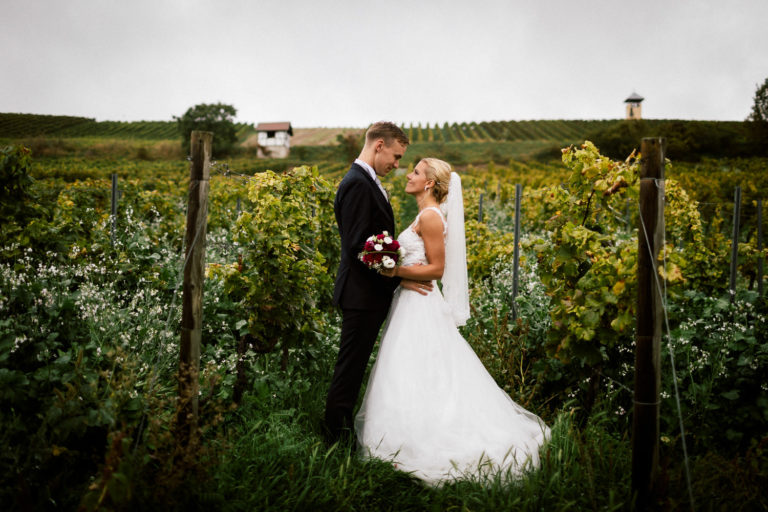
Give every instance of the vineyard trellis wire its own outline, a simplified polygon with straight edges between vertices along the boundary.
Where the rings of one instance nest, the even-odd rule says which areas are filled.
[[[87,167],[81,162],[82,170],[74,168],[75,172],[68,178],[63,174],[74,167],[63,159],[55,164],[62,169],[60,176],[54,175],[57,181],[41,184],[41,190],[44,185],[46,197],[55,197],[61,188],[60,205],[72,198],[79,207],[75,211],[73,226],[77,226],[79,216],[85,226],[90,219],[99,219],[99,223],[92,224],[94,233],[76,234],[66,240],[76,241],[80,247],[87,247],[88,252],[81,252],[75,259],[68,260],[65,252],[61,253],[65,260],[61,263],[79,265],[93,262],[102,263],[110,281],[121,281],[117,286],[129,291],[137,282],[139,287],[148,291],[151,288],[157,298],[152,300],[152,312],[147,307],[146,312],[157,317],[157,321],[150,318],[152,330],[140,327],[138,329],[132,315],[137,310],[144,325],[144,309],[139,309],[132,300],[127,300],[128,295],[101,294],[100,297],[107,298],[117,312],[122,307],[121,317],[113,316],[103,318],[115,319],[113,323],[117,329],[106,328],[111,333],[94,342],[104,348],[109,347],[114,340],[119,344],[118,346],[136,350],[138,381],[129,383],[131,388],[124,388],[132,393],[138,391],[138,398],[136,403],[145,402],[143,390],[149,380],[156,382],[150,387],[156,398],[147,401],[143,410],[156,410],[155,407],[165,405],[163,398],[168,389],[169,363],[171,359],[168,354],[162,354],[158,342],[163,343],[163,349],[173,349],[175,339],[171,339],[171,344],[163,331],[165,325],[165,331],[173,330],[174,333],[168,333],[173,338],[175,335],[176,328],[171,326],[179,314],[178,301],[171,297],[172,293],[178,293],[177,277],[184,264],[176,258],[184,259],[183,252],[180,254],[176,249],[182,244],[173,241],[174,234],[178,232],[175,226],[179,223],[176,220],[180,210],[178,196],[182,187],[177,178],[181,173],[171,166],[165,166],[173,171],[173,179],[167,179],[165,174],[160,174],[153,171],[159,167],[145,166],[152,172],[152,175],[139,168],[127,166],[115,169],[118,164],[111,163],[113,169],[120,173],[121,180],[126,178],[129,180],[121,183],[127,196],[124,201],[120,201],[120,215],[118,220],[119,236],[116,251],[109,251],[109,224],[104,220],[108,212],[108,195],[104,193],[109,190],[109,181],[97,175],[105,170],[103,164],[99,169],[94,166],[92,169],[89,163]],[[721,407],[722,410],[731,404],[721,397],[717,400],[722,391],[730,391],[731,389],[743,389],[745,394],[751,391],[746,388],[715,386],[711,383],[715,392],[709,396],[706,389],[701,393],[688,387],[687,378],[690,372],[693,380],[701,383],[702,373],[694,373],[690,360],[686,363],[686,356],[695,356],[701,352],[681,350],[681,345],[691,341],[690,348],[705,347],[700,335],[714,331],[716,326],[724,326],[727,330],[730,326],[741,327],[737,324],[729,323],[730,313],[734,310],[725,306],[717,306],[724,314],[722,318],[707,317],[713,321],[707,320],[703,327],[712,327],[712,331],[698,330],[695,323],[688,323],[688,326],[681,326],[678,321],[692,321],[698,318],[690,314],[689,305],[693,305],[691,302],[685,304],[687,317],[682,316],[682,308],[675,304],[681,296],[675,293],[685,287],[664,281],[665,286],[669,283],[669,297],[668,301],[670,327],[674,330],[665,344],[668,347],[675,345],[672,357],[662,356],[664,365],[673,357],[679,372],[678,375],[686,429],[691,431],[688,434],[688,447],[693,458],[691,460],[691,469],[693,469],[693,479],[694,490],[697,491],[697,499],[700,503],[707,503],[701,497],[701,490],[708,483],[699,478],[703,452],[697,448],[706,449],[699,436],[707,430],[693,418],[702,408],[710,405]],[[222,351],[227,354],[231,345],[230,333],[236,336],[235,331],[230,330],[234,322],[224,315],[231,310],[230,302],[220,283],[207,282],[205,339],[211,341],[211,345],[207,347],[203,357],[209,364],[215,363],[217,366],[210,366],[211,371],[217,372],[213,378],[223,375],[224,381],[219,381],[225,385],[221,386],[212,382],[211,395],[201,396],[201,400],[206,400],[213,395],[214,385],[217,395],[226,398],[230,390],[229,385],[233,358],[221,357]],[[210,248],[211,244],[217,244],[210,252],[215,257],[211,261],[227,261],[232,264],[233,260],[230,256],[240,250],[235,240],[227,235],[227,225],[231,225],[233,215],[237,216],[237,209],[232,207],[232,197],[239,192],[237,184],[239,182],[235,176],[223,179],[223,174],[217,173],[213,180],[219,182],[215,185],[222,194],[212,203],[214,205],[213,215],[210,216],[212,224],[217,226],[215,233],[206,243]],[[488,173],[489,179],[485,187],[486,221],[492,228],[508,229],[508,224],[493,224],[503,214],[510,218],[509,200],[512,196],[510,192],[510,184],[517,181],[509,176],[514,176],[512,172],[507,172],[507,166],[501,166],[498,179],[494,180],[494,172]],[[675,417],[672,416],[675,398],[662,395],[662,409],[670,417],[662,419],[665,427],[661,432],[670,436],[672,439],[662,437],[661,441],[667,455],[673,457],[671,466],[675,473],[667,473],[678,481],[674,491],[684,495],[682,478],[682,459],[680,458],[680,435],[676,433]],[[621,414],[617,406],[631,402],[623,391],[627,389],[621,383],[629,382],[623,376],[627,374],[618,370],[618,365],[602,376],[604,384],[611,384],[610,392],[606,395],[607,401],[602,403],[613,409],[609,413]],[[731,230],[729,222],[733,204],[721,193],[716,196],[700,196],[707,199],[706,204],[699,203],[699,211],[702,212],[702,218],[711,216],[716,206],[721,210],[718,215],[726,220],[721,224],[714,224],[711,230],[726,233]],[[742,235],[740,241],[747,241],[754,248],[754,201],[750,201],[748,188],[745,189],[748,198],[742,208]],[[152,439],[155,423],[151,412],[147,418],[141,415],[142,410],[139,410],[134,424],[132,416],[129,423],[129,435],[134,436],[136,424],[140,418],[147,422],[144,439]],[[740,351],[736,343],[726,345],[720,342],[726,341],[726,334],[711,345],[715,350],[708,350],[702,354],[716,357],[721,347],[727,347],[735,354],[735,358],[741,358]],[[526,187],[525,208],[526,216],[535,217],[534,211],[539,211],[529,198],[532,185],[529,181],[524,181]],[[74,183],[73,189],[76,193],[67,194],[69,188],[61,185],[64,182],[71,183],[73,177],[86,176],[95,179],[81,185]],[[742,265],[747,265],[742,253],[739,254],[739,288],[745,288],[744,272]],[[682,248],[679,239],[676,240],[670,235],[668,242],[671,250],[663,253],[665,257],[669,257],[671,252]],[[474,177],[469,181],[479,189],[482,185],[483,175],[478,173],[475,179],[475,171],[467,170]],[[87,347],[85,349],[88,362],[98,365],[103,363],[98,359],[94,359],[96,353]],[[667,273],[675,269],[665,260],[664,265],[659,262],[659,273]],[[124,280],[116,274],[120,270],[137,272]],[[250,361],[259,366],[259,371],[263,362],[274,358],[265,356]],[[247,164],[229,163],[233,170],[250,169]],[[516,166],[516,170],[533,174],[533,167],[525,167],[523,164]],[[720,269],[727,268],[723,263],[727,259],[718,257],[713,263]],[[711,431],[723,434],[727,425],[724,420],[719,431],[716,424],[717,420],[712,420],[716,430]],[[95,207],[96,213],[88,217],[83,216],[87,206]],[[668,372],[662,389],[672,390]],[[133,215],[133,209],[137,212],[152,210],[150,216]],[[476,208],[478,195],[475,193],[468,197],[475,204],[468,208]],[[253,211],[252,203],[245,199],[242,203],[245,209]],[[617,425],[625,421],[621,416],[611,416]],[[752,301],[754,294],[745,295],[743,292],[738,296]],[[734,444],[723,439],[723,444],[716,445],[721,449],[729,450],[721,447]],[[95,250],[91,251],[91,240],[97,240],[101,248],[93,246]],[[149,258],[151,252],[163,259],[155,260],[155,263]],[[703,369],[705,372],[718,369],[714,365],[706,366]],[[109,388],[105,388],[100,397],[109,398]],[[747,322],[751,322],[749,315],[754,313],[743,309]],[[616,209],[619,213],[627,213],[620,203]],[[736,407],[743,402],[744,398],[734,401],[729,398]],[[144,176],[158,177],[158,181],[144,180]],[[535,274],[524,274],[523,278],[535,279]],[[719,276],[720,284],[727,283],[727,279]],[[737,433],[755,432],[753,430],[736,430]],[[270,379],[280,379],[283,376],[275,374]],[[529,312],[523,303],[523,316]],[[201,383],[206,382],[209,374],[201,378]],[[732,462],[733,466],[741,462],[734,458]],[[763,226],[759,219],[757,223],[758,230]],[[223,301],[218,305],[213,303],[220,298]],[[50,166],[52,163],[49,161],[43,161],[43,164]],[[716,197],[724,198],[722,202],[716,202]],[[125,337],[123,342],[121,330],[125,330]],[[721,180],[721,192],[725,188],[722,185],[726,180]],[[152,373],[146,372],[147,362]],[[523,224],[528,232],[528,220]],[[742,378],[740,375],[732,373],[734,378]],[[223,254],[224,244],[229,253]],[[137,239],[143,246],[134,245]],[[66,224],[60,232],[66,233]],[[70,252],[69,258],[73,258],[74,250]],[[210,389],[205,385],[203,394]],[[499,382],[502,382],[495,372],[494,375]],[[742,325],[749,327],[749,323],[741,322]],[[717,292],[709,294],[714,299]],[[121,334],[119,340],[113,333]],[[255,387],[254,392],[260,392],[261,389]],[[322,351],[327,348],[327,343],[323,345]],[[719,304],[727,301],[718,299]],[[719,274],[727,276],[727,271]],[[205,402],[215,406],[215,402]],[[494,240],[507,240],[496,237]],[[163,334],[156,336],[158,330]],[[67,289],[63,289],[64,294],[68,293]],[[722,248],[723,244],[718,244],[718,248]],[[173,181],[173,188],[168,186]],[[173,306],[168,309],[169,302]],[[729,372],[736,368],[728,368]],[[92,200],[91,195],[98,199]],[[135,178],[141,178],[139,183]],[[763,282],[758,280],[758,286]],[[506,295],[499,296],[506,299]],[[139,446],[139,453],[143,446]],[[302,352],[295,353],[301,356]],[[615,212],[608,215],[614,216]],[[703,400],[698,400],[703,395]],[[321,176],[329,177],[321,173]],[[149,304],[149,298],[145,302]],[[751,332],[746,334],[752,336]]]
[[[650,244],[650,240],[643,216],[641,214],[639,217],[647,244],[646,246],[650,255],[649,260],[652,266],[655,285],[655,289],[658,294],[662,304],[663,318],[665,327],[672,377],[674,393],[681,436],[688,495],[691,502],[691,509],[694,510],[694,500],[691,479],[687,446],[677,376],[671,337],[671,331],[669,323],[669,318],[667,302],[667,296],[666,279],[662,288],[660,281],[653,250]],[[664,258],[664,268],[666,268],[666,258]],[[658,180],[654,183],[658,188]],[[662,241],[662,247],[666,243]],[[661,188],[663,194],[663,185]]]
[[[243,183],[249,183],[254,177],[236,170],[231,169],[227,163],[212,163],[212,169],[214,176],[224,177],[237,180]],[[729,203],[724,202],[720,203],[704,203],[705,206],[711,205],[722,206],[727,206]],[[669,325],[667,325],[668,346],[671,346],[672,341],[669,332]],[[169,324],[173,311],[173,307],[169,313],[169,319],[166,323]],[[497,191],[496,200],[497,204],[500,200],[500,196]],[[232,244],[228,248],[237,249],[236,245]],[[174,300],[178,287],[178,285],[174,290]],[[674,357],[671,353],[672,363],[674,366]],[[666,311],[666,298],[665,300],[665,313]],[[758,228],[761,224],[758,220]],[[663,268],[667,266],[665,261]],[[664,320],[668,323],[668,318]],[[664,254],[666,257],[666,252]]]
[[[745,225],[741,220],[746,213],[757,215],[759,207],[751,204],[740,205],[736,213],[736,202],[696,202],[698,209],[703,212],[706,208],[719,209],[724,207],[734,210],[732,237],[733,248],[743,232],[740,228]],[[236,179],[246,185],[253,177],[241,171],[233,170],[228,163],[211,162],[211,171],[223,177]],[[762,235],[762,219],[755,219],[759,222],[749,223],[750,227],[756,232],[756,242],[758,246],[764,246]],[[632,223],[631,218],[637,216],[637,212],[632,207],[628,198],[626,209],[624,213],[627,227],[631,229]],[[484,210],[485,192],[481,192],[478,198],[478,221],[483,222]],[[738,268],[738,253],[732,252],[736,256],[729,259],[729,276],[735,276]],[[762,279],[756,277],[752,280],[757,283],[758,289],[763,287]],[[730,289],[734,290],[736,285],[735,278],[730,281]],[[241,212],[240,199],[238,196],[237,201],[237,211]],[[497,188],[496,197],[500,197],[499,191]],[[499,190],[502,183],[498,181]],[[229,245],[231,250],[235,245]],[[758,266],[762,259],[758,259]],[[761,205],[763,200],[758,200]],[[561,184],[556,187],[564,186]]]

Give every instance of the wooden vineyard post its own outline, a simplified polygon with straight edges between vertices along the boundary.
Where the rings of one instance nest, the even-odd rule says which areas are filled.
[[[627,231],[631,231],[631,212],[630,208],[631,204],[630,205],[631,201],[628,197],[626,200],[625,217],[626,227]]]
[[[111,175],[111,244],[113,248],[115,244],[116,232],[117,203],[118,201],[118,179],[117,174],[113,173]]]
[[[480,193],[479,199],[478,214],[478,222],[482,222],[483,218],[483,203],[484,193]]]
[[[514,240],[513,263],[513,278],[512,301],[512,307],[513,319],[517,320],[518,315],[516,302],[516,298],[518,293],[519,273],[519,255],[520,233],[522,188],[522,184],[515,184],[515,205],[514,228]]]
[[[757,201],[757,215],[758,231],[757,235],[758,263],[757,271],[758,293],[758,298],[763,298],[763,284],[764,266],[763,243],[762,213],[762,201],[761,199]]]
[[[662,330],[663,306],[656,265],[664,234],[664,160],[665,138],[643,138],[641,146],[640,194],[639,203],[640,225],[638,229],[638,272],[637,325],[635,359],[632,449],[632,488],[638,510],[646,509],[653,505],[658,462],[659,436],[660,350]]]
[[[740,226],[741,192],[741,186],[736,186],[734,190],[734,203],[733,218],[732,233],[731,256],[729,286],[732,301],[735,297],[738,263],[738,245]]]
[[[179,439],[182,445],[186,446],[196,439],[198,412],[199,368],[202,319],[202,307],[204,272],[205,248],[211,152],[213,132],[191,131],[191,167],[185,241],[185,256],[179,372],[179,406],[177,419]]]

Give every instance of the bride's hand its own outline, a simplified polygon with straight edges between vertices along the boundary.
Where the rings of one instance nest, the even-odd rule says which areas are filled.
[[[399,285],[404,288],[409,290],[414,291],[422,295],[426,295],[433,290],[433,285],[431,281],[419,281],[407,279],[403,279]]]
[[[380,274],[386,277],[395,277],[399,274],[397,273],[398,267],[396,266],[391,269],[382,268],[379,271]],[[417,266],[421,265],[421,263],[417,263],[413,266]]]

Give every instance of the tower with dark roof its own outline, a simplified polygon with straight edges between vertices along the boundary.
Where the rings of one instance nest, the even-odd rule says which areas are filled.
[[[626,103],[626,119],[641,119],[641,102],[645,99],[634,91],[624,102]]]

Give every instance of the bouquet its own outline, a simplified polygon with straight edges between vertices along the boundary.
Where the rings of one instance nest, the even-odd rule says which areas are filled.
[[[386,230],[382,233],[377,235],[373,235],[366,240],[363,251],[357,257],[369,268],[377,270],[394,268],[400,261],[404,254],[404,249],[400,246],[399,242],[391,237]]]

